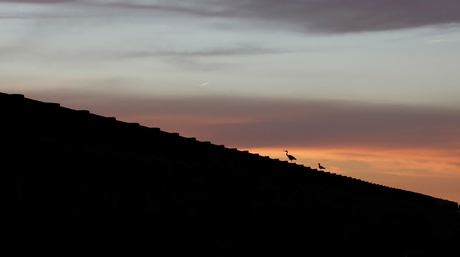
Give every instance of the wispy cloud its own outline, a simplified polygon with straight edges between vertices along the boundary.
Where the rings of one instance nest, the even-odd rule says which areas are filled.
[[[304,50],[287,50],[273,49],[254,46],[249,45],[206,49],[178,50],[164,50],[160,48],[147,50],[119,49],[115,50],[94,48],[85,48],[77,49],[65,47],[58,49],[50,49],[45,45],[40,43],[35,40],[27,40],[19,39],[4,45],[0,45],[0,54],[4,59],[0,61],[7,61],[12,58],[25,57],[29,60],[52,62],[61,62],[71,60],[74,62],[106,62],[121,61],[133,59],[143,59],[154,58],[172,66],[178,67],[185,70],[202,71],[221,69],[233,66],[237,64],[239,59],[235,58],[229,59],[224,59],[227,57],[239,57],[278,54],[306,51]]]
[[[434,44],[446,43],[451,42],[456,40],[439,39],[432,39],[434,40],[429,40],[428,43],[433,44]]]
[[[158,10],[191,14],[206,17],[239,18],[266,21],[266,26],[272,26],[276,23],[284,24],[293,29],[311,32],[332,33],[339,33],[373,31],[393,30],[445,24],[460,23],[460,2],[445,0],[407,0],[397,3],[392,0],[378,0],[374,1],[358,0],[334,0],[312,1],[300,0],[282,1],[248,0],[225,1],[221,0],[209,1],[194,0],[187,5],[165,3],[149,7]],[[124,2],[116,4],[117,7],[146,9],[150,6]]]
[[[0,0],[0,2],[17,3],[56,3],[63,2],[74,1],[72,0]]]
[[[71,2],[75,2],[80,0],[0,0],[0,4],[1,2],[10,3],[16,3],[21,4],[25,3],[34,4],[53,4]]]
[[[392,0],[382,0],[368,1],[364,0],[306,1],[297,0],[285,2],[275,1],[270,1],[254,0],[243,0],[240,10],[243,16],[254,16],[263,19],[273,19],[283,21],[301,26],[307,29],[315,30],[321,32],[332,32],[330,33],[373,31],[392,30],[453,23],[460,23],[460,18],[457,14],[460,9],[460,2],[445,0],[428,0],[424,1],[414,0],[408,0],[396,2]]]
[[[288,53],[293,51],[280,50],[274,49],[270,49],[252,46],[245,46],[239,47],[218,48],[202,50],[184,51],[157,50],[149,51],[124,51],[116,53],[117,52],[97,51],[103,53],[107,53],[108,55],[117,56],[121,58],[136,58],[153,57],[151,56],[159,57],[157,56],[166,57],[209,57],[238,56],[251,55],[274,54],[279,54]]]
[[[162,98],[140,98],[124,97],[122,102],[118,98],[98,97],[98,101],[91,104],[87,107],[105,113],[111,112],[123,119],[135,120],[149,126],[161,127],[168,131],[175,131],[200,138],[243,147],[281,147],[287,145],[294,147],[336,148],[349,147],[363,148],[370,146],[375,149],[439,149],[460,151],[460,110],[423,106],[411,106],[392,104],[378,104],[342,101],[315,101],[284,99],[272,99],[241,97],[216,97]],[[174,117],[193,116],[203,117],[195,122],[188,121],[182,125]],[[228,124],[208,125],[214,122],[200,122],[227,119],[245,122],[232,122]],[[198,86],[208,85],[204,83]]]
[[[262,0],[237,0],[233,1],[217,0],[194,0],[185,2],[160,0],[153,3],[147,4],[143,1],[111,1],[107,2],[95,1],[82,1],[81,3],[89,8],[96,8],[115,9],[148,14],[149,12],[166,13],[172,13],[177,19],[184,15],[211,18],[219,18],[251,21],[258,20],[257,25],[269,28],[275,28],[280,26],[285,29],[291,29],[304,32],[335,33],[363,32],[393,30],[452,24],[458,25],[460,21],[460,2],[449,0],[407,0],[396,2],[392,0],[293,0],[288,1]],[[45,4],[69,2],[73,0],[41,0],[37,1],[27,0],[14,1],[10,0],[0,0],[0,2]]]

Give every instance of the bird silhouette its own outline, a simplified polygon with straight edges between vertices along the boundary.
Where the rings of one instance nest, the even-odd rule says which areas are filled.
[[[294,156],[290,155],[289,156],[287,149],[286,151],[285,149],[286,155],[290,161],[297,160]]]
[[[319,169],[325,169],[325,167],[321,166],[320,162],[319,164],[318,162]]]

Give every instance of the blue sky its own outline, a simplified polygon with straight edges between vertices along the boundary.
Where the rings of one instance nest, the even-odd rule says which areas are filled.
[[[0,0],[0,91],[7,93],[18,93],[44,101],[58,102],[65,106],[139,123],[241,149],[246,149],[276,158],[285,159],[284,150],[288,149],[305,165],[314,167],[319,161],[331,171],[397,187],[460,201],[460,191],[456,186],[460,181],[460,162],[457,157],[460,152],[460,77],[458,73],[460,62],[460,2],[452,0],[374,0],[264,0],[115,1],[111,0]]]

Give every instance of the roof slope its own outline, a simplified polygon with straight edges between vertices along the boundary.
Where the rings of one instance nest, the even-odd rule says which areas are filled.
[[[158,128],[148,128],[135,123],[128,123],[82,111],[68,109],[54,103],[46,103],[26,98],[22,95],[0,94],[0,137],[2,205],[11,222],[12,251],[30,249],[48,251],[52,249],[60,254],[99,250],[103,252],[136,251],[159,253],[211,253],[215,254],[248,252],[284,254],[289,251],[310,253],[314,249],[322,249],[331,253],[364,253],[373,252],[376,257],[414,251],[435,252],[427,245],[443,245],[445,250],[460,235],[456,213],[457,203],[417,193],[375,184],[241,151],[162,131]]]

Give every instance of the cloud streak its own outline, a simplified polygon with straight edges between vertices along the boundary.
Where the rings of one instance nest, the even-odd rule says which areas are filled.
[[[210,49],[195,49],[182,51],[157,49],[145,50],[121,49],[114,50],[98,48],[85,48],[79,49],[65,48],[56,50],[47,48],[46,46],[40,45],[34,40],[19,40],[19,39],[6,45],[0,45],[0,56],[3,57],[3,61],[8,61],[15,58],[21,57],[30,60],[53,62],[61,62],[69,60],[76,62],[106,62],[121,61],[141,59],[149,59],[161,60],[169,65],[178,67],[185,70],[198,71],[207,71],[235,67],[238,63],[240,57],[289,54],[295,52],[302,52],[302,50],[280,50],[247,45],[242,46],[214,48]]]
[[[218,143],[241,147],[280,147],[287,146],[305,148],[342,148],[405,149],[439,149],[460,152],[460,110],[423,106],[412,106],[392,104],[379,104],[343,101],[317,101],[282,99],[271,99],[240,97],[222,97],[170,98],[102,97],[95,97],[95,102],[87,102],[87,107],[97,112],[137,122],[149,126],[159,127],[167,131],[174,131],[189,136],[194,136],[202,140],[210,140]],[[87,100],[91,97],[82,96]]]
[[[72,2],[77,2],[80,0],[0,0],[0,3],[8,3],[27,4],[56,4]]]
[[[345,33],[383,31],[416,28],[422,27],[454,24],[458,25],[460,21],[460,2],[451,0],[406,0],[402,1],[386,0],[291,0],[287,1],[267,0],[237,0],[233,1],[215,0],[195,0],[184,2],[176,2],[161,0],[153,4],[137,1],[112,1],[108,2],[90,1],[81,1],[82,6],[122,10],[147,14],[151,12],[173,14],[176,19],[185,16],[194,16],[203,18],[220,18],[237,20],[256,21],[257,25],[269,28],[283,28],[306,32],[329,33]],[[37,1],[27,0],[16,1],[2,0],[1,2],[47,4],[71,2],[79,2],[74,0],[41,0]]]
[[[326,148],[341,147],[356,147],[361,148],[372,145],[372,148],[429,148],[459,150],[460,122],[460,112],[426,107],[413,107],[393,105],[377,105],[360,103],[338,102],[306,102],[296,101],[290,102],[247,99],[245,100],[222,100],[220,104],[211,100],[206,101],[212,113],[203,108],[201,112],[195,108],[196,113],[205,113],[210,120],[236,116],[252,121],[223,124],[196,124],[196,129],[193,134],[207,131],[200,136],[218,139],[238,146],[249,147],[270,147],[286,145],[300,147]],[[177,106],[185,105],[189,110],[193,110],[196,103],[185,102],[176,104]]]
[[[416,0],[406,0],[402,1],[386,0],[377,0],[373,1],[359,0],[333,0],[313,1],[303,0],[281,1],[242,0],[238,3],[240,8],[234,10],[235,13],[243,17],[256,17],[260,19],[268,20],[272,19],[300,26],[307,30],[312,30],[327,33],[338,33],[372,31],[394,30],[455,23],[460,23],[460,17],[457,15],[460,10],[460,4],[458,1],[442,0],[428,0],[424,1]]]
[[[156,11],[162,11],[207,17],[214,17],[256,20],[266,22],[264,26],[272,26],[276,23],[284,24],[284,28],[290,28],[306,32],[333,33],[344,33],[394,30],[460,23],[460,5],[459,1],[441,0],[406,0],[397,2],[393,0],[377,0],[373,1],[359,0],[292,0],[288,1],[262,0],[247,0],[225,1],[221,0],[207,1],[197,0],[186,6],[174,4],[146,5],[140,5],[133,2],[112,4],[113,7],[144,10],[150,8]]]
[[[129,51],[118,53],[114,52],[110,52],[98,51],[100,53],[105,53],[109,56],[116,56],[119,58],[133,58],[156,57],[214,57],[237,56],[253,55],[274,54],[280,54],[293,52],[295,51],[284,51],[273,49],[268,49],[252,46],[243,46],[245,47],[223,48],[217,48],[204,50],[186,51],[167,51],[163,50],[153,51]]]

